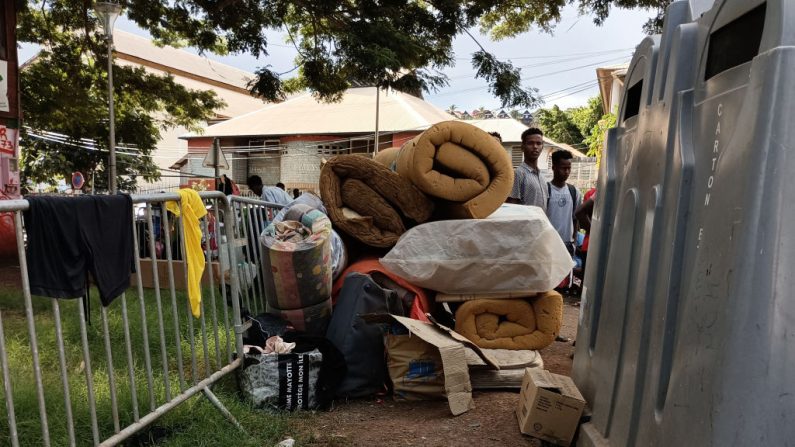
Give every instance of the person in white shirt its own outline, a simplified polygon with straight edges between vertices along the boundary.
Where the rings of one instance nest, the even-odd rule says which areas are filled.
[[[558,150],[552,154],[552,163],[553,179],[548,185],[548,193],[547,214],[552,225],[558,232],[569,252],[573,254],[575,237],[578,228],[575,216],[575,211],[582,201],[582,196],[574,186],[567,183],[571,170],[573,154],[566,150]]]

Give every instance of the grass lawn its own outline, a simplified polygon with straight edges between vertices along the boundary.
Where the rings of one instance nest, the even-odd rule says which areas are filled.
[[[208,356],[204,353],[200,320],[190,317],[186,298],[179,290],[173,298],[177,308],[178,330],[176,334],[172,296],[168,290],[161,290],[166,373],[164,369],[157,298],[154,290],[145,290],[144,299],[145,319],[141,314],[141,303],[135,288],[130,288],[126,296],[134,380],[140,417],[149,412],[151,397],[157,407],[165,402],[167,382],[173,399],[183,385],[186,389],[193,384],[194,368],[191,362],[190,333],[194,335],[197,360],[195,370],[197,381],[206,377],[208,363],[211,373],[226,365],[234,345],[231,329],[224,321],[224,303],[219,295],[214,306],[207,290],[204,295]],[[140,442],[149,437],[160,438],[153,444],[166,446],[275,445],[287,430],[289,416],[254,409],[239,398],[234,372],[216,384],[212,390],[244,427],[248,435],[243,434],[201,395],[195,396],[155,422],[152,429],[141,432],[135,439]],[[105,349],[100,304],[96,290],[91,291],[90,323],[87,334],[100,441],[112,435],[114,431],[108,371],[111,371],[116,384],[121,429],[133,422],[133,402],[122,318],[122,299],[117,299],[108,308],[108,324],[114,362],[109,364]],[[0,289],[0,308],[10,371],[18,433],[21,446],[39,446],[43,443],[32,361],[23,300],[20,290]],[[50,436],[53,445],[68,445],[67,419],[55,331],[55,320],[51,298],[33,297],[34,312]],[[66,361],[77,445],[90,445],[93,441],[80,327],[79,300],[61,300],[60,305]],[[143,336],[143,321],[147,327],[154,385],[149,388],[145,365],[146,347]],[[7,414],[5,410],[0,418],[0,439],[10,440]],[[213,306],[218,317],[218,344],[213,326]],[[181,385],[178,372],[181,364],[186,384]],[[177,345],[182,351],[181,359],[177,354]],[[231,307],[228,312],[231,323]]]

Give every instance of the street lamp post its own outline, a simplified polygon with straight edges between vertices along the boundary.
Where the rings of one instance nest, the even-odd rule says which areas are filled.
[[[117,193],[116,158],[115,143],[115,120],[113,86],[113,29],[116,21],[122,9],[120,4],[111,2],[97,2],[94,9],[97,16],[100,20],[106,38],[107,46],[108,70],[108,93],[109,115],[109,167],[110,175],[109,182],[110,192],[113,194]]]

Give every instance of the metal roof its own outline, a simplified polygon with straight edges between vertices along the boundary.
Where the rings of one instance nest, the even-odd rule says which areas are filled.
[[[375,133],[376,87],[348,88],[339,102],[329,103],[319,101],[309,93],[304,93],[277,104],[269,104],[256,111],[207,127],[199,134],[189,133],[181,138],[207,137],[260,136],[307,135],[364,134]],[[411,95],[391,90],[381,90],[379,97],[379,132],[421,131],[439,122],[457,119],[431,103]]]

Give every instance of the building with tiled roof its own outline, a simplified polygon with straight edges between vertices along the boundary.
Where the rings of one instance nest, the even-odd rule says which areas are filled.
[[[265,103],[248,92],[247,85],[255,74],[170,46],[159,47],[148,38],[116,29],[114,33],[114,56],[116,64],[139,66],[151,73],[172,75],[177,83],[192,90],[212,90],[226,104],[216,110],[214,118],[208,124],[218,123],[262,108]],[[182,126],[161,131],[161,138],[153,155],[154,162],[161,168],[162,180],[154,185],[140,185],[143,189],[176,186],[179,182],[177,173],[170,172],[169,168],[187,152],[187,142],[179,137],[190,131]]]
[[[265,105],[253,112],[204,128],[201,133],[183,135],[188,147],[187,153],[171,167],[183,171],[183,183],[190,182],[202,176],[211,175],[213,170],[202,166],[202,161],[217,137],[231,169],[223,172],[239,184],[244,184],[249,175],[259,175],[267,186],[282,182],[289,188],[312,190],[317,186],[321,159],[337,154],[356,153],[367,154],[375,151],[376,107],[377,98],[375,86],[347,89],[339,102],[329,103],[319,101],[309,93],[298,95],[281,103]],[[436,123],[456,118],[428,102],[409,94],[390,90],[381,90],[378,96],[379,112],[379,133],[378,148],[382,149],[402,144]]]

